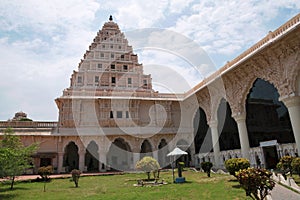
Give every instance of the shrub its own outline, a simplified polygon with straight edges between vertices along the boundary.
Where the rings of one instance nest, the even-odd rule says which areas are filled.
[[[273,188],[274,188],[275,184],[274,180],[271,179],[272,173],[266,170],[267,169],[253,168],[249,168],[247,169],[243,169],[236,173],[236,176],[243,189],[246,191],[246,196],[250,196],[251,198],[259,200],[265,198]]]
[[[156,159],[153,159],[155,158],[148,156],[146,156],[141,159],[141,160],[136,163],[136,169],[141,170],[145,172],[146,172],[147,176],[148,176],[148,180],[150,180],[150,172],[157,172],[159,170],[160,166]],[[156,178],[155,176],[154,178]]]
[[[39,168],[38,169],[38,173],[41,177],[43,181],[47,182],[50,181],[50,176],[53,172],[53,167],[51,166],[44,166]]]
[[[51,166],[46,166],[38,168],[38,173],[41,177],[44,182],[44,193],[46,190],[46,182],[49,182],[50,180],[50,176],[53,172],[53,167]]]
[[[251,166],[250,165],[249,160],[244,158],[232,158],[225,161],[225,166],[227,170],[228,170],[231,175],[236,176],[236,172],[237,172],[242,169],[246,169]]]
[[[204,171],[205,172],[206,172],[208,177],[210,177],[210,172],[213,165],[211,162],[203,162],[201,163],[201,167]]]
[[[300,158],[298,157],[297,157],[293,159],[291,163],[292,171],[296,173],[300,176]]]
[[[281,170],[282,173],[285,179],[286,179],[286,174],[290,172],[291,174],[292,170],[292,166],[291,165],[293,158],[292,156],[283,156],[277,164],[276,167],[277,169]]]
[[[75,187],[78,187],[79,178],[80,178],[81,171],[76,169],[73,169],[71,172],[73,182],[75,183]]]

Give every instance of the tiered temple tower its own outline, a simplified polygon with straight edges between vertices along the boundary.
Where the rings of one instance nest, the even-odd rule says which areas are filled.
[[[132,46],[129,46],[127,40],[124,35],[120,30],[117,24],[113,20],[111,15],[108,22],[106,22],[93,41],[84,55],[84,59],[79,63],[78,72],[74,71],[72,75],[70,88],[66,91],[80,91],[84,90],[111,91],[117,92],[129,90],[135,90],[138,92],[152,92],[151,75],[143,75],[143,68],[142,64],[139,64],[137,55],[133,53]]]
[[[119,118],[130,118],[134,120],[139,124],[138,116],[139,114],[137,108],[139,104],[139,100],[127,100],[133,97],[155,97],[158,93],[153,91],[151,75],[147,75],[143,74],[143,65],[138,62],[138,56],[134,54],[132,49],[124,35],[120,30],[117,23],[113,22],[112,16],[110,16],[109,21],[104,24],[102,28],[97,34],[89,48],[84,55],[78,66],[78,71],[73,71],[70,82],[70,87],[63,91],[63,96],[55,100],[59,109],[59,127],[66,128],[84,126],[96,126],[99,121],[101,127],[106,127],[117,126],[114,122],[107,119]],[[122,97],[123,101],[114,100],[112,103],[114,97]],[[123,106],[122,110],[119,109],[121,103]],[[119,122],[126,126],[125,122]],[[132,126],[132,124],[127,124],[127,126]],[[98,112],[100,108],[101,112]]]

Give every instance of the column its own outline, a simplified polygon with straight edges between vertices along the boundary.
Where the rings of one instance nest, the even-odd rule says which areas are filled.
[[[56,172],[61,173],[65,172],[65,170],[63,170],[63,158],[64,152],[58,152],[58,158],[57,169],[58,171]]]
[[[139,152],[141,151],[140,146],[140,144],[138,143],[133,143],[132,146],[132,154],[133,158],[132,169],[135,169],[136,164],[140,159],[141,152],[140,154]]]
[[[300,96],[295,96],[293,97],[289,97],[284,99],[280,99],[285,105],[287,107],[289,114],[295,139],[297,148],[298,150],[298,155],[300,151]]]
[[[158,150],[156,149],[152,152],[153,154],[153,158],[158,161]]]
[[[79,153],[79,170],[82,172],[86,171],[85,170],[85,162],[84,164],[85,158],[84,160],[85,156],[85,151],[84,150],[80,150]]]
[[[220,167],[220,148],[219,141],[218,126],[218,122],[216,121],[210,121],[209,124],[209,126],[211,130],[212,137],[213,151],[214,155],[215,167],[218,168]]]
[[[233,117],[235,120],[237,124],[238,128],[240,143],[242,156],[250,161],[250,154],[249,156],[250,148],[248,136],[246,121],[246,113],[242,113],[244,114],[234,115]]]
[[[105,172],[106,170],[107,161],[105,160],[107,159],[106,155],[107,153],[103,151],[99,151],[99,171],[101,172]],[[102,168],[102,166],[104,163],[104,168]]]
[[[133,153],[133,169],[135,169],[136,164],[140,159],[140,153]]]

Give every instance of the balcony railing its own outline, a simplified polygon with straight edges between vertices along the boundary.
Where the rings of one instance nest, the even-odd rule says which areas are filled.
[[[31,121],[0,121],[0,128],[9,128],[7,127],[16,128],[56,128],[57,126],[57,122],[49,122]]]

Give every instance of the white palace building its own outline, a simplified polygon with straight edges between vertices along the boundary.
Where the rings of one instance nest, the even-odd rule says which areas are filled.
[[[199,80],[199,84],[184,94],[159,93],[153,90],[151,75],[144,74],[143,65],[139,63],[138,56],[134,53],[125,36],[111,17],[97,34],[76,69],[71,76],[70,85],[59,98],[55,99],[59,112],[58,122],[20,121],[19,118],[26,117],[26,113],[17,113],[14,119],[0,122],[0,136],[7,127],[12,127],[15,133],[20,136],[25,146],[37,141],[40,147],[34,156],[34,167],[31,173],[36,173],[38,166],[52,165],[57,173],[64,173],[76,168],[86,172],[116,170],[126,171],[134,169],[136,162],[146,155],[150,155],[157,159],[162,167],[169,167],[170,161],[166,155],[177,146],[189,154],[180,158],[188,166],[198,167],[202,161],[212,161],[215,168],[223,168],[225,159],[236,157],[248,158],[253,166],[260,166],[268,168],[274,168],[279,158],[285,155],[299,156],[300,145],[300,13],[275,30],[270,32],[256,44],[203,80]]]

